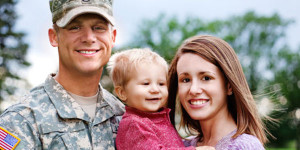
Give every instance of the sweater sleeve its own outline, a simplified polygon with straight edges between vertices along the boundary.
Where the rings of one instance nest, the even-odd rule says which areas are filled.
[[[240,150],[238,149],[247,150],[254,150],[252,149],[259,150],[265,150],[265,149],[259,140],[254,136],[246,134],[244,134],[240,136],[236,139],[230,144],[228,145],[227,149],[230,150]]]
[[[154,131],[148,123],[135,121],[134,120],[128,121],[123,120],[123,123],[121,124],[120,125],[116,141],[116,145],[118,150],[130,150],[134,149],[143,150],[150,150],[148,149],[155,150],[193,150],[196,148],[192,147],[166,147],[159,141],[161,141],[156,135]]]

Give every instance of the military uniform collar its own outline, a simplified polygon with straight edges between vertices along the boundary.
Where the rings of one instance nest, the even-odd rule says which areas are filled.
[[[61,118],[68,119],[75,119],[73,118],[84,120],[88,122],[91,122],[91,120],[87,113],[85,113],[81,107],[67,92],[54,78],[55,74],[50,74],[52,75],[49,75],[45,82],[44,87],[45,85],[45,90],[56,109],[58,114]],[[109,92],[102,88],[101,84],[99,82],[99,90],[98,99],[95,117],[93,123],[94,124],[98,124],[104,121],[105,121],[115,115],[122,115],[124,112],[124,104],[118,105],[112,103],[118,103],[116,102],[111,102],[115,100],[116,100]],[[122,102],[117,102],[120,103]]]
[[[50,74],[52,75],[49,75],[45,82],[45,90],[56,109],[58,114],[61,118],[68,119],[76,118],[84,120],[89,122],[90,120],[88,114],[84,112],[80,105],[71,97],[63,87],[63,86],[58,83],[54,78],[55,74]]]

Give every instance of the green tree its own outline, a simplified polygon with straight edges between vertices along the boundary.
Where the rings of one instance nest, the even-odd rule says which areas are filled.
[[[274,80],[270,82],[273,83],[275,89],[280,87],[280,91],[279,102],[283,107],[283,111],[279,114],[280,116],[280,126],[277,128],[272,128],[271,132],[272,132],[277,139],[271,141],[273,145],[278,146],[283,146],[281,145],[287,146],[288,139],[296,139],[297,150],[300,150],[300,100],[299,102],[300,96],[300,46],[297,51],[292,51],[287,47],[283,47],[279,53],[279,57],[276,61],[278,65],[276,67]],[[286,143],[281,143],[281,141],[286,141]]]
[[[23,40],[25,34],[21,32],[16,32],[14,28],[17,18],[15,6],[18,1],[16,0],[1,0],[0,3],[0,60],[0,105],[6,96],[14,94],[17,86],[6,82],[8,80],[12,81],[13,80],[19,80],[21,79],[18,73],[18,69],[23,67],[31,65],[26,61],[25,57],[28,47],[28,46]]]
[[[236,51],[240,59],[252,93],[262,93],[275,91],[268,99],[273,99],[279,108],[284,108],[284,113],[272,113],[279,121],[279,127],[274,128],[272,123],[266,123],[272,134],[276,136],[277,140],[272,139],[268,147],[284,147],[289,141],[299,139],[299,134],[295,134],[297,128],[299,132],[299,122],[293,115],[298,108],[299,111],[299,93],[299,88],[300,84],[299,79],[299,60],[291,66],[291,62],[296,59],[294,53],[287,53],[291,51],[286,43],[286,30],[292,21],[283,19],[279,15],[275,14],[271,16],[260,16],[252,12],[248,12],[241,16],[234,16],[224,20],[204,21],[198,18],[192,17],[188,17],[184,20],[180,20],[175,17],[168,17],[161,15],[153,20],[144,20],[138,28],[137,33],[129,44],[132,47],[149,47],[161,54],[169,63],[182,41],[194,35],[203,34],[208,34],[217,36],[229,42]],[[288,105],[280,103],[283,94],[288,102]],[[279,87],[279,91],[272,87]],[[290,65],[289,70],[285,69]],[[280,66],[278,60],[281,60]],[[294,59],[290,59],[291,55]],[[299,53],[299,49],[296,53]]]

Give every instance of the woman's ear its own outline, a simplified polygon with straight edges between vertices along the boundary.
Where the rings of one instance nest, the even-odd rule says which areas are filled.
[[[230,83],[227,83],[227,95],[229,95],[229,96],[233,94],[232,88]]]
[[[122,86],[115,86],[114,91],[115,89],[115,92],[120,99],[124,102],[126,102],[127,98],[125,90]]]

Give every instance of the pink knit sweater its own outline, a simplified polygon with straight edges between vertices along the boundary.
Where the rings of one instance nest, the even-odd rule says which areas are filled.
[[[193,147],[185,147],[179,135],[170,122],[169,115],[170,109],[166,108],[159,112],[153,113],[149,113],[140,111],[136,109],[130,107],[126,107],[126,113],[124,114],[119,126],[118,133],[116,139],[116,145],[118,150],[176,150],[187,149],[192,150],[196,149]]]

